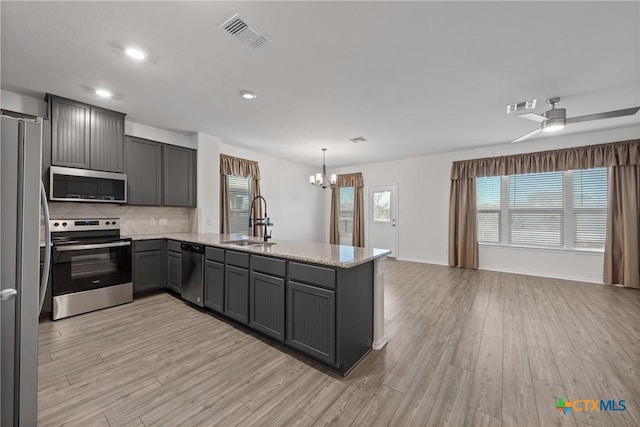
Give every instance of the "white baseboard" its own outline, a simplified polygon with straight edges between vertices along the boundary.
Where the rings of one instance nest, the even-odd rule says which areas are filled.
[[[500,272],[507,273],[515,274],[528,275],[538,277],[558,279],[565,280],[582,282],[598,284],[603,285],[605,282],[592,279],[581,277],[562,275],[544,273],[527,271],[519,271],[507,269],[491,268],[483,268],[479,267],[480,270]]]
[[[551,274],[528,271],[520,271],[508,269],[494,268],[484,268],[480,265],[479,270],[491,271],[515,274],[528,275],[537,277],[541,277],[565,280],[583,282],[603,285],[605,283],[601,280],[598,280],[581,277],[562,275]],[[417,262],[418,263],[448,266],[448,263],[439,261],[398,258],[399,261]]]

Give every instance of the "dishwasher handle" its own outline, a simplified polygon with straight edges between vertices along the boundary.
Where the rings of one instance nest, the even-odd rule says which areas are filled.
[[[181,250],[184,251],[198,253],[204,253],[204,245],[186,243],[182,243],[181,246]]]

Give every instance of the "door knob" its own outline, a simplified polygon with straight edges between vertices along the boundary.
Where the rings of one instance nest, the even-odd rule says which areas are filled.
[[[17,290],[13,289],[7,289],[0,291],[0,301],[6,301],[14,298],[17,294]]]

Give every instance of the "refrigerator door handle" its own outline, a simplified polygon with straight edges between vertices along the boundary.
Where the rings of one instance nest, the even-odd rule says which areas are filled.
[[[49,207],[48,209],[47,197],[44,185],[41,180],[40,185],[41,204],[43,212],[45,229],[45,252],[44,263],[40,286],[39,301],[39,312],[41,311],[44,303],[48,282],[51,260],[51,255],[52,247],[50,226]]]
[[[9,289],[5,289],[0,291],[0,301],[5,301],[13,299],[17,294],[17,290],[11,288]]]

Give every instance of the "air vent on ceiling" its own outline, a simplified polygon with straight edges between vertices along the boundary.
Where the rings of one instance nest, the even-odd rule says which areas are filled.
[[[364,142],[368,140],[362,136],[358,136],[360,137],[350,138],[349,140],[354,143]]]
[[[268,40],[267,38],[248,25],[244,19],[239,14],[235,14],[219,27],[238,39],[250,48],[255,49],[264,45]]]

